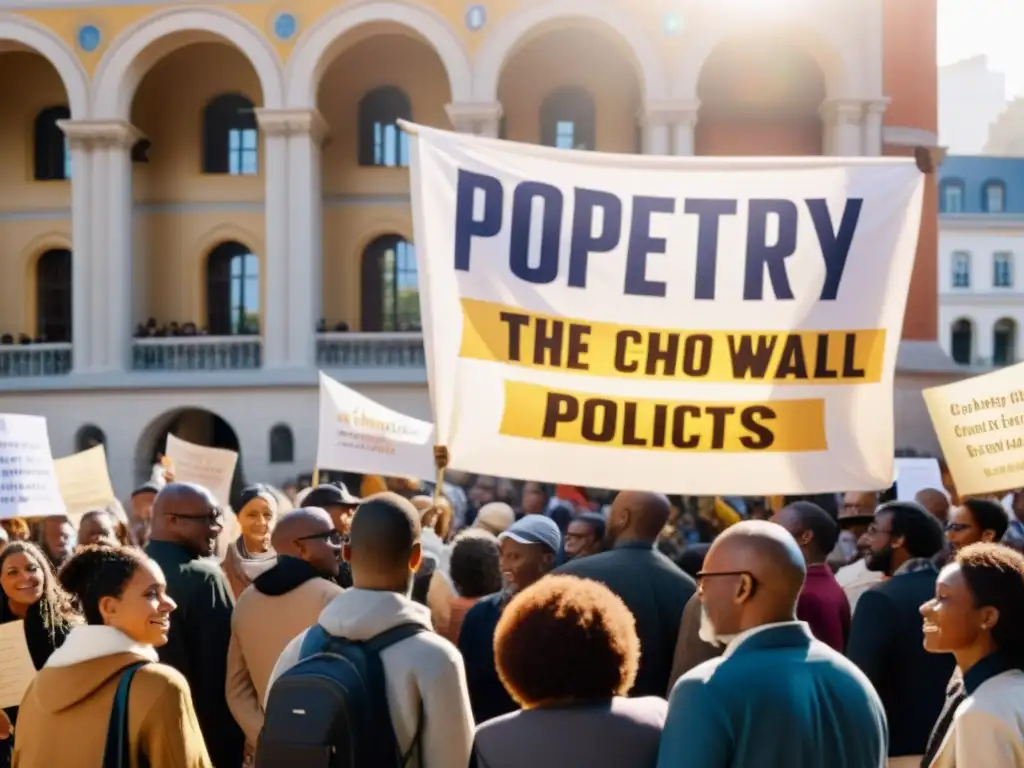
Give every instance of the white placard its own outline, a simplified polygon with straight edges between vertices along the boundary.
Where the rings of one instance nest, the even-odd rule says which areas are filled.
[[[23,620],[0,624],[0,708],[19,706],[36,672],[26,640]]]
[[[894,473],[893,376],[920,224],[925,179],[910,158],[780,157],[776,158],[662,157],[577,152],[514,143],[414,126],[411,188],[429,381],[438,443],[449,448],[451,467],[471,472],[578,485],[717,495],[798,494],[887,488]]]
[[[45,417],[16,414],[0,414],[0,519],[19,517],[28,518],[48,516],[64,516],[67,512],[59,488],[48,436],[47,423]]]
[[[319,430],[317,468],[389,476],[414,477],[423,481],[435,478],[433,451],[433,425],[396,412],[339,383],[321,372],[319,376]]]
[[[224,506],[229,504],[232,481],[239,454],[231,450],[197,445],[168,433],[166,443],[165,454],[170,461],[175,482],[193,483],[204,487],[211,492],[217,501]]]
[[[934,458],[896,458],[896,474],[895,481],[898,500],[914,500],[916,494],[922,490],[931,489],[938,490],[948,496],[948,492],[944,489],[941,470],[938,460]]]

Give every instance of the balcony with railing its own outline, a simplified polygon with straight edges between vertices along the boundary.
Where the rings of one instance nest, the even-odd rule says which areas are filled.
[[[132,340],[129,371],[102,373],[104,383],[155,386],[153,374],[163,374],[158,378],[163,385],[173,386],[178,374],[191,374],[182,383],[193,387],[204,381],[217,381],[219,386],[235,380],[270,383],[283,375],[269,370],[256,379],[236,379],[230,375],[261,371],[264,367],[263,339],[258,335],[141,337]],[[425,357],[422,332],[325,332],[316,334],[315,367],[342,378],[385,383],[407,383],[424,380],[425,374]],[[0,382],[5,382],[4,388],[22,389],[29,387],[60,388],[57,377],[66,377],[68,387],[81,384],[72,368],[72,345],[68,343],[32,344],[0,346]],[[287,381],[296,381],[297,371],[292,371]],[[104,386],[97,380],[85,386]],[[207,380],[206,373],[219,375]]]
[[[159,372],[174,372],[231,371],[259,369],[262,364],[262,339],[257,336],[242,335],[238,336],[189,336],[138,338],[133,340],[132,357],[132,369],[136,371]]]
[[[31,344],[5,345],[0,346],[0,378],[16,379],[58,376],[70,373],[72,364],[72,343],[35,343]]]

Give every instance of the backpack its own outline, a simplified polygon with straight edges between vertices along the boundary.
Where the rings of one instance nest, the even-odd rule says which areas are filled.
[[[422,699],[415,737],[406,754],[400,751],[388,708],[384,672],[380,657],[382,651],[396,643],[428,630],[420,624],[408,623],[392,628],[366,641],[358,642],[331,635],[318,624],[308,630],[301,644],[298,663],[279,677],[272,686],[256,751],[256,768],[404,768],[421,741],[424,716]]]

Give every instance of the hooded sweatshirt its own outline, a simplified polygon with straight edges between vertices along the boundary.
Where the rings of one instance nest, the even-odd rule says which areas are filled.
[[[226,685],[227,702],[233,716],[242,729],[251,748],[255,747],[263,722],[263,703],[272,669],[289,641],[315,623],[326,605],[343,591],[341,587],[323,577],[315,568],[299,558],[282,555],[275,566],[258,577],[239,597],[232,616],[232,633],[228,653]]]
[[[158,656],[152,646],[140,645],[112,626],[75,626],[62,647],[55,651],[30,685],[20,707],[12,768],[37,768],[48,765],[63,768],[94,768],[102,764],[107,734],[117,684],[124,668],[141,661],[151,662],[140,668],[132,680],[128,700],[128,720],[131,768],[138,768],[143,754],[151,768],[213,768],[197,721],[186,679],[173,668],[156,662]]]
[[[464,668],[460,654],[451,643],[432,632],[418,634],[394,644],[381,653],[389,710],[399,747],[404,752],[411,747],[419,724],[419,708],[422,700],[424,714],[420,751],[412,754],[407,768],[455,768],[468,765],[472,748],[474,728]],[[405,596],[392,592],[352,588],[335,598],[321,613],[318,622],[329,634],[357,641],[364,641],[401,624],[416,623],[431,629],[429,610]],[[271,675],[270,684],[299,661],[299,650],[305,636],[305,631],[287,645]]]

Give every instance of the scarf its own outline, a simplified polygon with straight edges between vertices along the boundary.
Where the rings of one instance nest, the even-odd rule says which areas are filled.
[[[244,574],[246,582],[250,582],[276,564],[277,556],[273,549],[261,554],[250,554],[245,546],[243,537],[239,536],[233,546],[237,559],[237,567]]]
[[[323,578],[329,581],[334,581],[333,577],[323,573],[307,562],[297,557],[283,555],[278,557],[276,565],[255,578],[252,584],[255,589],[261,593],[270,596],[280,596],[288,593],[310,580],[317,578]]]

